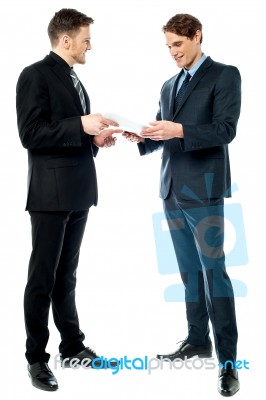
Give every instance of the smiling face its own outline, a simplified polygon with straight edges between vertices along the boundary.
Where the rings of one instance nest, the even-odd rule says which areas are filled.
[[[85,64],[86,62],[86,52],[91,49],[90,36],[90,27],[88,26],[84,26],[79,29],[79,31],[71,38],[70,43],[70,45],[68,51],[70,60],[72,65],[77,64],[75,63],[81,64]]]
[[[192,39],[185,36],[181,36],[171,32],[165,32],[166,44],[169,50],[172,57],[176,63],[179,68],[185,68],[188,70],[201,58],[202,54],[200,41],[201,37],[201,31],[197,29],[196,33]]]
[[[91,49],[90,34],[90,25],[80,27],[78,31],[72,34],[68,34],[64,33],[60,36],[58,41],[56,45],[51,49],[66,61],[72,68],[74,64],[86,64],[86,52]]]

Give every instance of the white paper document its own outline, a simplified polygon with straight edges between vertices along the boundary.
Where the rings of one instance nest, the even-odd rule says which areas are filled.
[[[126,131],[134,133],[138,135],[139,135],[141,131],[145,128],[149,127],[149,124],[145,124],[128,119],[119,115],[115,113],[105,113],[103,116],[106,118],[110,119],[118,123],[120,128]]]

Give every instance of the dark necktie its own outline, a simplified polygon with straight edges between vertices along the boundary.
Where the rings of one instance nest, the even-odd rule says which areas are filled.
[[[176,111],[180,103],[187,88],[189,81],[191,77],[191,75],[187,72],[186,76],[179,90],[176,95],[175,100],[175,111]]]
[[[77,75],[73,69],[72,68],[70,75],[73,81],[74,86],[77,91],[78,92],[81,103],[84,113],[85,116],[87,112],[86,108],[86,104],[84,94],[79,80],[77,76]]]

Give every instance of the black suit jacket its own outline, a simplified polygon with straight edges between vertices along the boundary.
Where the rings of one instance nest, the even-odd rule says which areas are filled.
[[[24,147],[28,149],[28,192],[26,209],[33,211],[58,211],[83,210],[97,204],[97,183],[95,167],[93,158],[96,154],[98,149],[92,142],[92,136],[85,134],[83,130],[80,117],[83,113],[79,97],[70,77],[70,68],[66,62],[52,51],[51,53],[42,60],[25,68],[20,75],[17,85],[17,96],[16,100],[18,129],[21,141]],[[88,115],[90,112],[89,98],[83,86]]]
[[[181,200],[189,200],[231,197],[231,183],[228,144],[235,138],[237,122],[240,114],[241,94],[241,80],[239,70],[235,67],[215,62],[208,56],[190,81],[186,91],[176,111],[174,113],[174,101],[179,74],[166,81],[162,88],[161,93],[159,109],[156,120],[167,120],[182,123],[184,132],[184,139],[175,138],[165,141],[158,141],[146,140],[144,144],[139,144],[140,154],[144,155],[163,147],[161,174],[160,196],[164,199],[168,196],[171,185],[177,197]]]

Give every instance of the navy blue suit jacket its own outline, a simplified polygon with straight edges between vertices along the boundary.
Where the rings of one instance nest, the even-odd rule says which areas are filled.
[[[158,141],[146,140],[144,144],[139,143],[140,155],[148,154],[163,147],[162,159],[160,195],[163,199],[167,199],[171,186],[179,200],[183,200],[219,198],[231,197],[231,183],[228,144],[235,138],[238,118],[240,114],[241,94],[241,80],[239,71],[236,67],[218,63],[207,57],[190,81],[186,91],[176,111],[174,113],[174,101],[179,74],[169,79],[162,87],[157,120],[167,120],[183,124],[184,139],[176,138],[164,141]]]

